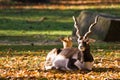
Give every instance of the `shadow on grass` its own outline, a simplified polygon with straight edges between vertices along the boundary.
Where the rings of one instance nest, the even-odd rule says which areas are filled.
[[[0,36],[0,40],[2,45],[2,42],[5,42],[9,44],[9,43],[12,43],[13,42],[15,44],[16,43],[16,44],[21,44],[21,43],[32,43],[32,42],[34,43],[34,42],[37,42],[41,44],[44,42],[45,43],[45,42],[60,42],[60,40],[59,39],[60,37],[69,36],[66,34],[66,35],[62,34],[61,36],[60,34],[51,35],[51,34],[33,34],[33,35],[20,35],[20,36],[15,36],[13,35],[13,36],[10,36],[9,35],[8,36],[6,35],[6,36]],[[62,31],[61,31],[62,32]],[[52,32],[51,32],[52,33]],[[40,42],[41,42],[41,43]],[[4,43],[3,44],[4,44]]]
[[[72,30],[73,23],[71,22],[68,22],[66,21],[71,18],[71,21],[72,21],[72,16],[75,15],[73,16],[77,16],[79,15],[81,10],[56,10],[44,9],[46,10],[31,9],[25,10],[27,9],[8,9],[4,10],[0,10],[1,12],[0,25],[1,25],[0,29],[3,30],[35,30],[39,31],[48,29],[49,30],[57,30],[58,27],[58,30]],[[118,15],[120,14],[119,7],[118,9],[114,9],[110,8],[112,9],[108,8],[110,9],[87,9],[85,10],[96,12],[96,11],[101,12],[107,13],[110,14]],[[47,18],[42,22],[43,23],[39,22],[39,19],[42,17],[43,17]],[[32,21],[34,22],[27,22],[28,20]],[[72,26],[68,28],[67,26]],[[60,19],[62,21],[59,21]],[[57,19],[58,21],[56,21]]]
[[[1,45],[0,48],[0,56],[15,56],[28,55],[26,56],[31,55],[37,55],[46,56],[49,51],[54,48],[60,48],[63,46],[61,45],[33,45],[35,46],[31,45]]]
[[[8,17],[8,19],[6,18],[0,18],[0,26],[1,24],[0,30],[9,30],[22,31],[20,30],[24,31],[23,33],[24,35],[25,31],[55,31],[56,30],[57,31],[58,30],[67,31],[65,30],[70,31],[72,30],[72,24],[74,23],[70,22],[67,22],[67,19],[66,21],[62,21],[62,19],[60,18],[56,19],[59,21],[54,20],[56,18],[52,18],[42,21],[44,22],[39,22],[39,18],[38,20],[37,18],[35,22],[33,17],[33,23],[31,19],[31,22],[28,22],[26,19],[25,21],[23,16],[23,20],[18,20],[20,19],[16,20],[18,19],[14,19],[16,17],[12,17],[14,18],[12,19],[9,19],[10,16],[6,16],[4,17]],[[19,18],[20,17],[22,16],[17,17]],[[58,20],[61,19],[61,21]],[[49,20],[52,19],[53,19],[53,20]],[[71,19],[72,21],[72,18]]]
[[[81,10],[73,10],[75,9],[67,10],[58,10],[44,9],[38,10],[40,9],[8,9],[2,10],[1,8],[0,13],[1,13],[0,18],[0,31],[1,29],[0,36],[1,34],[0,39],[5,40],[10,39],[8,40],[15,41],[24,39],[29,40],[30,40],[30,38],[23,35],[28,34],[25,32],[29,31],[30,32],[31,30],[31,34],[29,33],[31,35],[36,34],[34,35],[41,34],[41,33],[38,32],[40,32],[43,31],[43,32],[46,31],[60,31],[58,30],[63,31],[72,31],[73,29],[73,25],[72,16],[75,15],[73,16],[77,16],[79,15]],[[85,10],[96,12],[96,11],[101,12],[107,13],[110,14],[119,15],[120,13],[120,12],[119,8],[114,9],[110,8],[108,9],[87,9]],[[45,20],[41,22],[39,22],[39,20],[41,17],[45,17]],[[12,38],[11,35],[17,35],[19,36],[13,37]],[[7,34],[5,30],[10,30],[8,33]],[[37,33],[32,33],[33,30],[33,32],[37,31],[39,31],[37,32],[39,33],[35,32]],[[48,35],[46,36],[52,37],[52,35]],[[34,39],[32,38],[33,42],[34,40],[36,41],[35,37]],[[13,31],[14,32],[10,32],[12,29]],[[22,36],[26,38],[23,39]],[[9,37],[6,35],[10,35]],[[40,39],[44,40],[43,38]],[[67,33],[64,34],[67,35]],[[20,31],[22,32],[19,32]],[[4,35],[6,36],[3,36]]]

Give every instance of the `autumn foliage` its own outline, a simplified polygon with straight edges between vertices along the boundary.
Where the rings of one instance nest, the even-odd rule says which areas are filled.
[[[106,54],[104,56],[100,55],[95,55],[95,60],[94,67],[92,71],[79,71],[81,70],[73,71],[63,71],[55,70],[45,71],[44,68],[44,63],[46,55],[47,52],[43,50],[42,51],[30,52],[31,51],[25,52],[21,52],[25,54],[22,54],[18,52],[13,50],[9,50],[8,52],[0,52],[1,57],[0,60],[0,78],[3,79],[41,79],[46,80],[61,79],[70,80],[68,79],[75,80],[94,80],[92,79],[96,80],[113,79],[120,79],[120,58],[116,55],[119,55],[120,51],[119,50],[115,51],[107,52],[103,50],[101,50],[97,49],[99,50],[94,50],[91,52],[96,53],[102,53]]]

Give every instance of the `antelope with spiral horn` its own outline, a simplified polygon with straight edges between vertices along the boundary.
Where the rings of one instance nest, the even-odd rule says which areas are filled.
[[[76,29],[76,33],[78,45],[78,48],[65,48],[61,50],[61,51],[57,53],[58,52],[54,53],[49,53],[47,54],[52,56],[51,57],[49,56],[50,57],[47,56],[45,64],[45,68],[46,70],[50,69],[54,69],[67,70],[80,70],[78,69],[82,70],[80,69],[88,70],[92,70],[94,60],[92,54],[90,52],[90,47],[89,42],[91,42],[91,41],[88,37],[92,32],[93,25],[94,26],[96,25],[98,20],[98,16],[95,17],[95,19],[94,23],[91,24],[88,30],[89,31],[85,33],[84,36],[81,36],[80,34],[79,25],[76,18],[73,15],[74,26]]]

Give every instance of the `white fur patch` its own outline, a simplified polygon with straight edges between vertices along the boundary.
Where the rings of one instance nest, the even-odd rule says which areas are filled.
[[[65,59],[65,56],[61,55],[57,55],[55,58],[57,59],[55,60],[60,59]]]
[[[56,52],[56,49],[54,49],[50,51],[47,56],[46,59],[44,66],[46,70],[51,69],[52,69],[53,61],[55,60],[56,56],[57,56],[55,52]]]
[[[52,66],[45,66],[45,70],[49,70],[52,69]]]
[[[53,65],[56,69],[59,68],[63,70],[70,70],[67,66],[67,65],[69,61],[69,59],[68,59],[63,56],[59,56],[61,55],[57,56],[53,63]]]

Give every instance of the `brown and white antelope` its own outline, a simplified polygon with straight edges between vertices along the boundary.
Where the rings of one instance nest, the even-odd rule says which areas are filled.
[[[74,25],[75,29],[76,27],[76,34],[78,38],[77,40],[78,44],[78,48],[65,48],[58,52],[52,52],[48,53],[45,63],[45,68],[46,70],[50,69],[54,69],[67,70],[76,70],[81,69],[79,70],[83,69],[88,70],[92,70],[93,64],[94,59],[93,58],[92,54],[90,52],[90,48],[89,44],[90,40],[88,37],[91,33],[92,32],[91,30],[93,26],[97,23],[98,17],[99,16],[96,16],[95,21],[95,22],[90,25],[88,32],[85,32],[87,33],[83,36],[80,35],[80,32],[78,28],[79,26],[77,21],[75,17],[73,15]]]
[[[72,38],[70,37],[61,37],[60,40],[62,42],[63,46],[63,48],[55,48],[51,50],[48,54],[46,58],[45,65],[45,69],[48,70],[46,69],[51,69],[52,68],[51,64],[52,65],[51,63],[53,62],[55,57],[63,50],[61,49],[70,48],[71,48],[73,43],[72,42]]]

